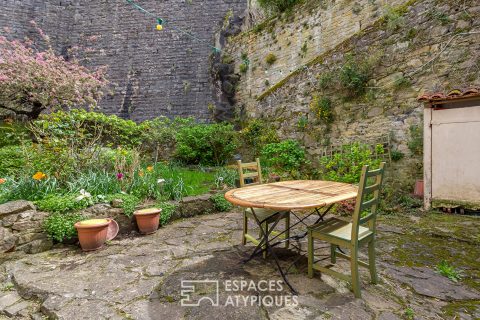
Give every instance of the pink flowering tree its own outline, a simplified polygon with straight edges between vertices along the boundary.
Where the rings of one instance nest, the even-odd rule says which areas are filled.
[[[19,115],[24,115],[31,119],[35,119],[45,110],[53,111],[62,108],[77,106],[86,106],[95,107],[107,83],[104,66],[93,71],[81,66],[76,58],[66,61],[63,57],[56,55],[49,43],[49,38],[37,27],[38,31],[47,44],[47,49],[43,51],[35,50],[32,42],[28,40],[21,42],[17,40],[8,40],[5,36],[0,36],[0,111],[9,111]]]

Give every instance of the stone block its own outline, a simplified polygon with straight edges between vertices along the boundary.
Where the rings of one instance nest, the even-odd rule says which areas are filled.
[[[8,252],[12,250],[15,247],[17,238],[10,230],[6,228],[0,227],[0,252]]]
[[[17,303],[10,306],[5,309],[5,314],[10,317],[13,317],[21,314],[23,310],[27,309],[30,305],[30,303],[26,301],[21,301]]]
[[[0,217],[18,213],[30,210],[35,210],[34,206],[31,202],[23,200],[17,200],[19,201],[14,201],[3,204],[0,205]]]
[[[21,299],[20,295],[16,292],[9,292],[1,296],[0,297],[0,312],[4,312],[7,308],[21,300]]]
[[[21,231],[29,230],[34,231],[41,231],[41,229],[42,221],[30,221],[26,220],[28,221],[19,221],[14,223],[12,227],[12,230]]]

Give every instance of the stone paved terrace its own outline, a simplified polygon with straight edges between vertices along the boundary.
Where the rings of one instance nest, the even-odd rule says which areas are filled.
[[[317,276],[312,281],[306,277],[306,259],[300,259],[290,271],[289,279],[299,291],[298,306],[261,306],[239,307],[225,306],[213,307],[204,303],[199,307],[180,307],[180,285],[182,279],[200,280],[209,279],[281,280],[271,260],[264,261],[258,258],[246,264],[241,264],[253,247],[240,245],[240,212],[205,215],[177,221],[148,236],[133,235],[112,241],[104,249],[91,253],[82,253],[79,248],[72,246],[60,246],[44,253],[25,255],[8,255],[2,259],[0,278],[3,289],[0,293],[0,318],[33,319],[53,318],[64,319],[385,319],[480,319],[479,269],[480,260],[479,237],[480,218],[438,214],[391,215],[382,217],[379,222],[378,261],[380,284],[375,286],[369,284],[368,272],[362,271],[363,299],[355,299],[345,283],[326,276]],[[442,259],[448,260],[463,272],[464,279],[456,283],[436,273],[434,267]],[[292,251],[277,249],[283,264],[288,265],[296,257]],[[220,305],[229,299],[222,284],[220,290]],[[214,297],[214,291],[206,287],[198,295]],[[329,249],[325,246],[318,252],[327,255]],[[290,295],[285,289],[277,295]],[[233,294],[252,295],[252,291]],[[340,263],[340,267],[346,270],[348,265]]]

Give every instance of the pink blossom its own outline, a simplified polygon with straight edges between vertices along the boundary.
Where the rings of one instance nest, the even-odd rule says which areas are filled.
[[[124,176],[123,173],[119,173],[121,172],[117,173],[117,178],[118,180],[122,180]]]

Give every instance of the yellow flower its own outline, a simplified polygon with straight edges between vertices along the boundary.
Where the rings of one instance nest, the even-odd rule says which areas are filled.
[[[140,170],[139,172],[139,176],[142,177],[144,176],[144,174],[143,170]]]
[[[145,169],[148,169],[146,170],[150,172],[153,171],[153,166],[149,166]]]
[[[157,24],[156,28],[159,32],[160,31],[164,28],[163,27],[161,24]]]
[[[0,178],[0,184],[4,184],[6,181],[6,179]]]
[[[39,171],[39,172],[36,173],[31,177],[36,180],[41,180],[46,178],[47,177],[45,173],[44,175],[44,173]]]

